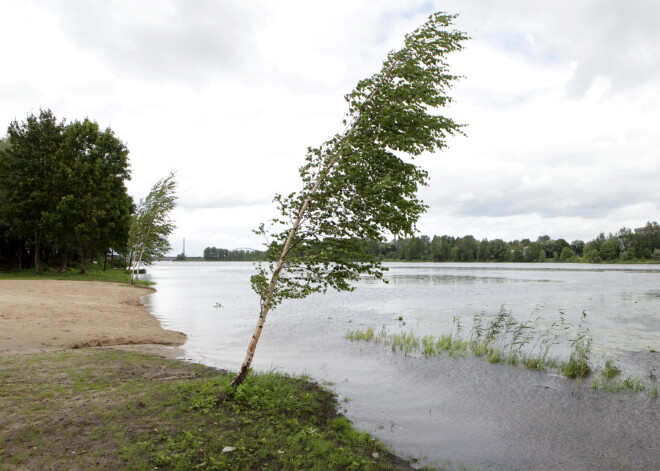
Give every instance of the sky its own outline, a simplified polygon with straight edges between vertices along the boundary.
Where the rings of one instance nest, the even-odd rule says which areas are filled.
[[[263,242],[251,230],[276,215],[273,195],[299,190],[298,171],[308,147],[317,146],[341,130],[346,108],[344,98],[360,80],[377,72],[389,51],[400,48],[404,36],[437,10],[459,15],[454,26],[470,36],[464,50],[449,57],[452,72],[463,77],[449,93],[454,102],[441,113],[465,125],[466,136],[451,137],[444,151],[420,156],[415,161],[430,173],[430,184],[420,192],[429,209],[418,223],[419,233],[510,240],[548,235],[553,238],[590,240],[599,234],[660,220],[660,3],[655,0],[552,0],[475,0],[469,1],[337,0],[330,2],[273,0],[104,0],[0,0],[0,136],[12,120],[22,121],[43,108],[68,121],[89,118],[110,129],[129,147],[132,177],[127,190],[138,201],[156,181],[176,171],[179,203],[172,215],[178,227],[172,236],[173,254],[181,252],[184,237],[187,255],[201,255],[204,247],[259,248]]]

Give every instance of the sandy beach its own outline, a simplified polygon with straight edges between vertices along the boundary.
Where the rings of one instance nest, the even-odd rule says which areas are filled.
[[[186,338],[184,333],[163,329],[157,319],[149,313],[139,298],[150,293],[150,289],[115,283],[101,282],[45,280],[0,280],[0,355],[6,355],[71,349],[87,347],[139,345],[148,348],[151,344],[173,346],[182,345]]]

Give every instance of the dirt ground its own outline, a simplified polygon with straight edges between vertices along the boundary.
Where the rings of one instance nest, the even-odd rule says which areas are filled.
[[[185,342],[186,337],[184,333],[163,329],[157,320],[140,301],[141,297],[149,294],[151,290],[117,283],[102,282],[44,280],[2,280],[0,284],[0,355],[30,353],[89,347],[114,346],[131,346],[140,350],[156,350],[162,354],[162,349],[152,345],[178,346]]]

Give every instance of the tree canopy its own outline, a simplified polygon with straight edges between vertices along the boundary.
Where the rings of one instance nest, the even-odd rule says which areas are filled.
[[[59,258],[64,270],[72,253],[80,259],[83,273],[90,256],[112,249],[124,251],[132,202],[124,184],[130,177],[127,148],[109,128],[101,130],[98,124],[88,119],[67,123],[58,120],[50,110],[41,110],[37,116],[32,114],[23,122],[14,121],[9,126],[7,139],[0,147],[0,228],[4,228],[4,239],[0,239],[8,263],[17,262],[18,267],[22,265],[22,250],[29,250],[33,265],[37,271],[42,270],[42,257]]]
[[[451,102],[447,92],[458,77],[449,73],[446,55],[461,48],[466,35],[450,29],[454,16],[436,12],[421,26],[406,37],[400,50],[390,52],[378,73],[359,82],[354,90],[345,97],[348,107],[344,130],[316,148],[310,148],[300,172],[303,190],[275,198],[280,215],[257,230],[270,239],[266,256],[271,262],[261,266],[251,282],[261,299],[261,313],[243,365],[232,385],[239,385],[247,373],[268,311],[285,299],[300,298],[332,288],[339,290],[353,290],[351,282],[366,274],[382,279],[384,269],[379,260],[367,251],[367,240],[384,241],[388,235],[413,235],[417,220],[427,207],[417,198],[418,186],[427,184],[427,173],[406,158],[446,148],[446,137],[461,132],[461,125],[436,112]]]
[[[141,263],[150,264],[154,258],[165,255],[171,248],[168,237],[176,227],[171,217],[171,212],[176,204],[176,182],[172,172],[168,176],[156,182],[146,198],[140,201],[131,219],[129,234],[128,246],[131,256],[131,277],[133,284],[137,280]]]
[[[614,234],[600,234],[591,241],[574,240],[569,243],[564,238],[552,239],[547,235],[539,236],[537,240],[521,239],[506,241],[498,238],[477,240],[471,235],[457,237],[446,235],[429,237],[425,235],[409,238],[399,238],[386,242],[372,241],[368,243],[368,252],[382,261],[424,261],[447,262],[540,262],[544,261],[565,262],[606,262],[655,261],[660,260],[660,227],[656,221],[649,221],[644,226],[633,229],[624,227]]]

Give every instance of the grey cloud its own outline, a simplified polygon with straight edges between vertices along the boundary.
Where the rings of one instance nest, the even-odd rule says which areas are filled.
[[[80,49],[93,52],[107,61],[113,69],[130,76],[143,76],[168,81],[190,80],[202,83],[216,73],[240,71],[248,61],[244,58],[251,52],[253,32],[258,22],[241,1],[228,1],[218,2],[207,0],[188,2],[181,0],[172,0],[168,2],[151,2],[152,10],[139,10],[144,4],[121,1],[93,2],[77,0],[60,4],[59,8],[66,36]]]
[[[439,208],[458,217],[500,217],[536,214],[542,217],[582,217],[588,219],[605,217],[620,209],[639,204],[651,204],[660,211],[660,196],[658,192],[657,177],[660,173],[660,163],[639,165],[635,160],[626,161],[624,157],[615,167],[604,159],[602,164],[583,164],[592,160],[587,157],[573,156],[574,164],[567,164],[567,158],[557,158],[554,165],[546,164],[520,172],[512,172],[504,168],[499,172],[473,170],[468,174],[447,175],[442,183],[433,179],[425,201],[434,208]]]
[[[256,206],[269,205],[272,201],[272,197],[258,196],[256,197],[240,195],[225,196],[221,195],[210,197],[204,197],[196,195],[187,194],[183,194],[179,200],[177,205],[182,208],[190,210],[230,208],[239,207]]]
[[[559,57],[576,65],[574,73],[567,90],[574,95],[583,95],[599,77],[605,78],[613,89],[620,90],[657,81],[660,73],[660,29],[657,22],[660,17],[660,3],[655,0],[633,0],[626,2],[607,0],[575,2],[571,0],[558,0],[551,2],[543,0],[530,0],[523,2],[513,0],[464,2],[455,0],[436,1],[436,7],[460,14],[458,25],[476,39],[485,39],[514,54],[521,54],[534,61],[555,62]]]
[[[582,40],[574,44],[577,68],[570,84],[570,92],[584,93],[597,77],[603,77],[610,80],[612,87],[619,90],[657,80],[660,73],[660,50],[657,46],[660,42],[660,29],[657,22],[660,17],[660,3],[654,0],[625,2],[608,0],[592,3],[584,16],[584,24]]]
[[[608,215],[614,210],[634,204],[647,201],[647,199],[634,195],[631,191],[619,188],[611,190],[597,191],[574,188],[565,192],[545,194],[530,190],[514,188],[504,191],[498,198],[477,196],[474,200],[463,202],[454,202],[450,211],[453,215],[462,216],[483,216],[498,217],[537,214],[543,217],[551,218],[556,217],[571,217],[598,218]]]

